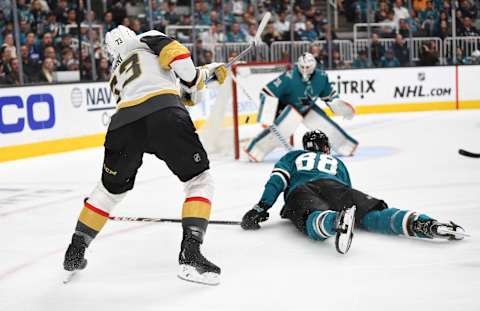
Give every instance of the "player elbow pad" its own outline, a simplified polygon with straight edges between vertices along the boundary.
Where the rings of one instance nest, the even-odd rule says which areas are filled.
[[[194,82],[194,81],[197,76],[197,70],[194,65],[191,58],[189,56],[188,58],[180,59],[176,60],[170,64],[171,67],[177,75],[181,80],[187,83],[191,83]]]

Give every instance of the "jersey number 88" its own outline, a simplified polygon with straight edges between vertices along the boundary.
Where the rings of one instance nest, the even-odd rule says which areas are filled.
[[[310,171],[316,169],[321,172],[333,175],[337,174],[338,161],[330,155],[324,154],[318,154],[313,152],[311,153],[307,153],[303,154],[296,158],[295,162],[298,172],[303,170]]]

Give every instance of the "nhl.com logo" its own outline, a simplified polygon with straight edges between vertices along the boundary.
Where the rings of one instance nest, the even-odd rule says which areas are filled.
[[[426,80],[426,76],[425,72],[418,72],[417,77],[418,81],[422,82]]]

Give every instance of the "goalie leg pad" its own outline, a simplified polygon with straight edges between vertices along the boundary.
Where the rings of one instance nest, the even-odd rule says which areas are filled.
[[[309,129],[319,129],[325,133],[328,137],[334,151],[341,155],[346,156],[351,156],[354,152],[358,145],[358,141],[352,137],[336,123],[329,117],[326,114],[320,107],[314,106],[307,114],[303,120],[303,124]]]
[[[258,115],[258,122],[264,125],[269,125],[273,124],[277,112],[278,106],[278,98],[269,95],[265,92],[262,91],[260,94],[260,105]]]
[[[271,128],[267,128],[251,140],[247,146],[245,151],[251,159],[257,162],[261,162],[276,147],[288,144],[288,139],[295,131],[302,121],[302,115],[291,106],[287,106],[277,118],[274,123],[276,134],[274,134]]]

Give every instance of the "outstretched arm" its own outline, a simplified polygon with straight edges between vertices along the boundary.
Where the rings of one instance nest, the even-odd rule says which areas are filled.
[[[282,192],[284,192],[288,187],[290,183],[290,165],[288,159],[292,153],[289,153],[277,162],[264,188],[264,190],[260,200],[255,206],[244,215],[241,225],[244,230],[252,230],[259,229],[260,227],[259,223],[267,220],[269,216],[268,210],[272,207]]]
[[[218,82],[222,84],[226,78],[227,70],[223,63],[214,63],[199,67],[195,67],[188,49],[180,43],[172,38],[166,36],[160,32],[150,31],[144,36],[140,38],[140,41],[146,44],[159,58],[159,63],[162,69],[169,70],[173,70],[180,79],[180,83],[182,92],[182,103],[192,106],[195,102],[196,92],[201,90],[205,87],[206,83],[210,76],[215,75]]]

